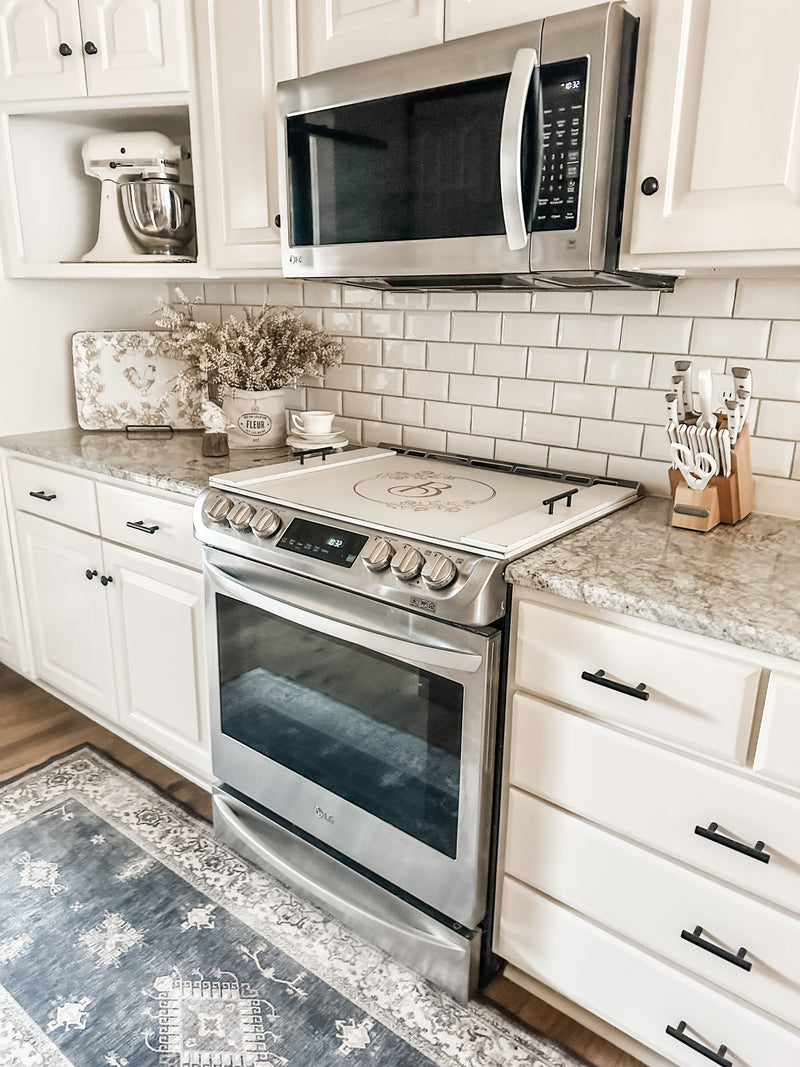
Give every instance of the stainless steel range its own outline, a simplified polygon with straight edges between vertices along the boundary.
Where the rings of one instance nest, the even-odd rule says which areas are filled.
[[[498,703],[506,605],[505,567],[509,560],[634,501],[639,491],[636,484],[416,452],[364,447],[215,477],[195,508],[195,531],[204,548],[211,679],[215,828],[224,839],[463,1001],[476,987],[486,911]]]

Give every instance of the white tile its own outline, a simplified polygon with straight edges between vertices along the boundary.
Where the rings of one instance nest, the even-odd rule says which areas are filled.
[[[468,405],[463,405],[451,403],[444,403],[428,402],[425,406],[425,425],[431,428],[464,433],[468,432],[470,428],[472,408]]]
[[[758,437],[752,437],[750,442],[751,452],[751,461],[753,473],[764,475],[787,478],[791,476],[795,447],[794,442],[770,439]]]
[[[340,415],[335,421],[335,426],[342,430],[351,442],[360,442],[362,439],[362,425],[361,420],[353,418],[348,418]]]
[[[406,396],[444,402],[448,399],[449,381],[449,374],[422,370],[406,370],[404,392]]]
[[[795,447],[795,458],[792,470],[792,475],[791,475],[793,479],[800,479],[800,448]]]
[[[206,282],[204,287],[206,303],[213,304],[231,304],[235,303],[235,297],[234,284],[231,282]]]
[[[796,519],[800,519],[800,483],[792,480],[772,478],[760,475],[754,477],[755,485],[755,494],[754,511]]]
[[[621,316],[587,315],[562,315],[558,339],[559,346],[577,348],[594,348],[615,349],[620,346],[620,336],[622,325]],[[625,345],[636,349],[644,346],[632,345]]]
[[[360,392],[350,392],[344,391],[342,398],[342,414],[347,417],[359,419],[380,420],[382,411],[382,398],[378,395]]]
[[[529,311],[531,306],[531,294],[524,292],[479,292],[478,297],[478,309],[482,311],[509,311],[522,312]]]
[[[488,459],[494,459],[494,439],[464,434],[448,433],[447,438],[447,450],[456,454]]]
[[[787,360],[800,360],[800,322],[788,321],[773,321],[768,350],[768,358],[773,358]]]
[[[760,358],[766,356],[770,325],[768,321],[750,320],[696,319],[693,331],[690,350],[693,354],[720,355],[732,358]]]
[[[582,382],[584,378],[586,365],[586,350],[582,349],[558,348],[546,348],[532,347],[529,354],[528,369],[528,377],[557,381],[569,381]]]
[[[474,404],[486,406],[496,406],[499,386],[498,378],[494,377],[474,375],[459,375],[453,374],[450,378],[450,387],[449,398],[452,403]]]
[[[268,285],[268,299],[270,304],[300,307],[304,305],[303,285],[300,281],[282,280],[269,280]]]
[[[774,438],[796,441],[800,441],[800,412],[797,403],[765,400],[760,402],[756,426],[756,431],[759,437]]]
[[[364,337],[386,338],[384,337],[402,338],[404,333],[404,315],[402,311],[381,311],[365,310],[362,314],[362,324],[361,331]]]
[[[761,278],[745,278],[739,280],[734,308],[734,316],[754,319],[800,319],[800,279],[796,278],[767,279]]]
[[[306,390],[306,403],[308,406],[308,410],[324,410],[333,411],[339,414],[342,410],[342,396],[341,392],[337,390],[318,387],[308,387]]]
[[[385,366],[422,369],[426,366],[426,345],[424,341],[384,340],[383,346],[384,353],[383,360]]]
[[[454,312],[452,318],[452,340],[457,341],[479,343],[499,343],[501,335],[502,314],[493,312]]]
[[[385,396],[383,400],[383,418],[385,422],[418,425],[424,425],[424,405],[422,400]]]
[[[779,400],[800,400],[800,362],[790,362],[774,360],[742,360],[738,359],[729,361],[728,370],[733,366],[748,367],[752,373],[752,397]],[[800,422],[800,405],[798,411],[798,422]]]
[[[579,418],[542,413],[535,413],[527,412],[524,416],[522,434],[524,440],[549,445],[573,448],[577,446],[580,423]]]
[[[391,445],[402,445],[403,425],[393,425],[383,422],[373,422],[365,420],[362,424],[362,441],[366,444],[376,445],[380,443],[385,443]]]
[[[428,307],[433,310],[441,310],[464,311],[475,310],[477,305],[477,292],[436,292],[432,291],[428,295]]]
[[[352,391],[360,390],[362,386],[362,374],[363,368],[357,364],[343,363],[326,369],[325,376],[325,384],[327,388],[341,389]]]
[[[645,387],[649,384],[653,358],[649,353],[640,352],[592,350],[588,354],[585,381],[592,384],[615,385],[630,387]]]
[[[626,316],[623,325],[621,341],[619,347],[625,350],[676,353],[688,353],[692,322],[690,318],[647,316]]]
[[[304,283],[304,302],[306,306],[329,307],[337,307],[341,305],[341,285],[334,283],[309,281]]]
[[[549,451],[549,457],[548,466],[555,469],[593,475],[606,475],[607,457],[599,453],[584,452],[577,449],[571,449],[551,447]]]
[[[609,387],[571,383],[556,383],[554,392],[553,411],[558,414],[570,415],[599,418],[611,418],[614,400],[614,389]]]
[[[646,492],[658,496],[666,497],[670,495],[670,488],[667,471],[667,466],[663,463],[640,458],[609,456],[607,473],[609,477],[634,480],[642,483]]]
[[[677,279],[673,293],[661,293],[659,313],[664,316],[707,317],[724,317],[732,315],[736,286],[736,279],[696,279]]]
[[[446,341],[450,339],[450,312],[407,311],[405,317],[405,338],[438,341]]]
[[[447,436],[445,432],[421,427],[405,427],[403,433],[403,446],[431,451],[445,451],[447,446]]]
[[[534,292],[532,300],[532,309],[537,312],[554,313],[587,313],[591,310],[592,300],[592,292]]]
[[[219,305],[207,304],[200,304],[195,306],[194,311],[196,321],[217,324],[221,322],[221,309]]]
[[[658,313],[660,293],[656,291],[597,290],[593,293],[591,309],[594,314],[625,315],[653,315]]]
[[[474,367],[475,350],[473,345],[452,343],[428,342],[428,349],[427,366],[429,370],[441,372],[471,374]]]
[[[551,382],[532,380],[509,379],[503,378],[500,382],[499,398],[498,403],[501,408],[511,411],[515,410],[536,411],[552,411],[554,384]]]
[[[323,328],[328,332],[335,335],[361,335],[361,311],[329,308],[323,308]]]
[[[306,410],[306,406],[305,389],[301,387],[288,387],[284,389],[285,395],[285,402],[287,410],[294,411]]]
[[[235,283],[235,303],[255,306],[259,306],[267,303],[267,285],[264,283]]]
[[[166,302],[179,303],[180,299],[177,294],[177,290],[181,291],[186,299],[190,301],[197,299],[201,301],[207,301],[205,294],[205,289],[202,282],[193,282],[185,281],[176,286],[169,284],[164,286],[163,298]]]
[[[546,467],[548,462],[548,446],[533,443],[502,440],[496,440],[494,457],[497,461],[522,464],[538,467]]]
[[[671,456],[668,437],[663,427],[649,425],[644,427],[644,431],[642,447],[642,458],[662,462],[668,466],[671,462]]]
[[[428,305],[427,297],[429,295],[425,292],[398,291],[394,292],[388,291],[383,293],[383,299],[384,307],[391,309],[425,309]]]
[[[584,418],[581,422],[578,447],[587,451],[596,451],[610,454],[640,456],[643,431],[642,425]]]
[[[403,387],[403,373],[401,369],[369,367],[364,367],[363,374],[363,389],[368,392],[401,396]]]
[[[241,306],[234,304],[220,305],[219,310],[221,321],[230,321],[228,320],[242,321],[246,318],[247,310],[246,306]]]
[[[522,413],[494,408],[474,407],[471,427],[472,433],[482,436],[510,439],[520,439],[522,426]]]
[[[356,307],[378,309],[383,308],[383,292],[378,290],[345,285],[341,287],[341,303],[343,307]]]
[[[320,308],[310,308],[302,307],[302,317],[304,321],[308,322],[321,330],[323,329],[323,310]]]
[[[620,388],[616,390],[616,394],[614,406],[614,417],[615,421],[651,424],[661,427],[666,423],[665,391]]]
[[[345,337],[344,341],[345,351],[345,361],[353,363],[379,366],[382,362],[383,354],[381,341],[376,339],[357,337]]]
[[[555,345],[557,337],[559,317],[555,314],[532,313],[527,314],[507,313],[503,315],[502,339],[504,344],[529,346],[534,345]]]
[[[672,353],[666,354],[656,353],[654,357],[651,378],[651,387],[664,391],[673,389],[671,378],[675,375],[675,360],[686,360],[685,355]],[[726,370],[726,360],[721,357],[702,357],[692,356],[691,361],[693,381],[693,391],[697,391],[699,370],[707,369],[716,374],[724,374]]]
[[[527,369],[528,349],[524,347],[504,345],[476,345],[475,350],[475,372],[481,374],[495,374],[507,377],[514,377],[525,378]]]

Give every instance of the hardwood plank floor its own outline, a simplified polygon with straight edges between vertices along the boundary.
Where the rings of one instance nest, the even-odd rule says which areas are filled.
[[[92,744],[189,807],[206,819],[211,819],[210,796],[205,790],[189,781],[6,667],[0,663],[0,782],[84,743]],[[502,976],[495,979],[483,992],[490,1000],[532,1028],[553,1038],[583,1057],[594,1067],[642,1067],[639,1061],[618,1049]]]

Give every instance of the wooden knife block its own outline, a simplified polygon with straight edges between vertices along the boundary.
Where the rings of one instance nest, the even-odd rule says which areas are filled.
[[[711,478],[706,488],[701,491],[689,489],[679,469],[670,467],[668,472],[673,498],[672,526],[706,532],[720,523],[735,524],[751,513],[754,501],[754,482],[751,468],[749,427],[745,425],[731,454],[731,474],[726,477],[719,475]]]

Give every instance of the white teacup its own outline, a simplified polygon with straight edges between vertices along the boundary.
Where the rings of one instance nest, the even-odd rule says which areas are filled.
[[[291,421],[294,428],[305,435],[318,435],[331,433],[335,412],[321,410],[316,410],[297,413],[291,413]]]

